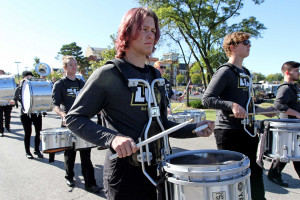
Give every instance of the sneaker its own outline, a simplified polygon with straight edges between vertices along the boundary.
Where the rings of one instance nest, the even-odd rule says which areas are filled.
[[[86,186],[85,185],[85,190],[89,192],[96,193],[100,193],[100,192],[103,188],[104,187],[100,187],[96,185],[93,185],[88,187]]]
[[[66,179],[66,182],[69,187],[74,187],[75,185],[74,180],[72,180]]]
[[[4,137],[4,133],[0,133],[0,137]]]
[[[38,156],[38,158],[43,158],[43,153],[42,155],[40,151],[34,151],[34,154]]]
[[[28,152],[27,151],[26,156],[28,159],[33,159],[34,158],[30,152]]]

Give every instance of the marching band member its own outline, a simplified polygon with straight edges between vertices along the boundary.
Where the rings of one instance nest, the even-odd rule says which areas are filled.
[[[70,109],[76,98],[78,94],[84,85],[84,82],[80,79],[76,78],[75,74],[76,74],[78,67],[76,59],[72,56],[63,56],[63,68],[66,74],[66,76],[59,80],[54,83],[52,97],[53,101],[53,109],[62,119],[62,127],[65,127],[66,125],[65,117]],[[85,182],[85,189],[90,192],[99,193],[101,188],[97,186],[96,181],[94,175],[94,169],[93,165],[91,161],[91,149],[87,149],[79,151],[81,160],[82,174],[84,178]],[[68,187],[74,187],[74,167],[76,156],[76,152],[73,148],[65,150],[64,154],[66,175],[65,176]]]
[[[276,99],[274,103],[275,108],[276,108],[280,111],[284,111],[284,113],[281,113],[280,116],[281,119],[300,119],[300,90],[298,86],[294,83],[299,80],[299,69],[300,63],[292,61],[290,61],[283,64],[281,71],[284,77],[284,82],[278,87]],[[286,164],[276,160],[275,162],[273,161],[270,169],[268,175],[268,179],[273,182],[279,185],[283,186],[288,187],[288,183],[281,178],[281,172],[284,168]],[[300,162],[294,161],[294,167],[300,179]]]
[[[22,83],[18,86],[15,92],[14,98],[11,102],[12,104],[17,106],[18,104],[18,100],[21,104],[20,114],[20,118],[24,129],[25,134],[24,137],[24,144],[26,153],[26,157],[29,159],[33,159],[34,158],[31,153],[30,150],[30,141],[32,130],[32,124],[34,125],[36,134],[35,137],[35,147],[34,154],[36,154],[39,158],[43,158],[43,156],[40,151],[39,149],[40,141],[40,132],[42,129],[42,117],[41,113],[37,114],[36,113],[32,113],[29,115],[25,113],[23,108],[22,101],[22,93],[21,95],[22,85],[23,81],[32,77],[33,76],[32,72],[28,71],[25,71],[22,73],[23,79]]]
[[[11,132],[10,129],[10,123],[11,117],[12,105],[0,105],[0,137],[3,137],[4,135],[3,118],[4,117],[5,121],[5,125],[6,131],[10,133]],[[0,69],[0,76],[5,74],[4,70]],[[4,113],[4,116],[3,115]]]
[[[264,194],[265,194],[263,180],[263,170],[256,164],[256,154],[259,138],[257,137],[250,137],[244,130],[241,120],[247,116],[246,107],[250,95],[249,92],[249,81],[245,78],[241,77],[240,74],[245,74],[250,76],[250,72],[244,67],[242,65],[244,58],[249,56],[251,44],[249,38],[250,38],[250,34],[242,32],[234,32],[226,36],[223,43],[223,48],[229,60],[224,65],[220,66],[213,76],[203,97],[203,106],[210,108],[217,109],[216,116],[216,125],[214,133],[218,149],[223,150],[230,150],[239,152],[249,157],[251,164],[250,163],[251,173],[250,179],[251,185],[251,194],[253,200],[261,200],[265,199]],[[256,106],[256,111],[274,111],[273,106],[265,109]],[[246,128],[252,133],[254,133],[254,126]],[[230,117],[228,116],[233,113],[235,117]],[[275,115],[266,115],[270,117]]]
[[[144,125],[148,123],[148,115],[147,104],[151,102],[145,98],[146,91],[144,86],[128,87],[127,79],[140,79],[147,80],[150,84],[156,78],[161,78],[160,74],[154,67],[145,64],[146,58],[152,54],[159,39],[160,33],[157,16],[153,11],[147,8],[133,8],[128,11],[123,18],[119,27],[118,36],[116,42],[117,59],[112,61],[120,64],[107,64],[94,71],[74,103],[66,118],[68,126],[71,131],[88,141],[97,145],[108,148],[104,168],[104,186],[107,198],[116,200],[121,199],[141,200],[156,199],[156,188],[146,177],[143,173],[141,167],[131,163],[133,157],[131,155],[137,152],[136,140],[143,134]],[[182,138],[211,135],[214,126],[212,121],[204,121],[198,124],[192,124],[172,133],[171,136]],[[177,125],[177,123],[168,121],[166,103],[165,92],[159,90],[153,98],[157,98],[160,111],[160,118],[163,125],[166,129]],[[107,128],[96,124],[90,119],[100,111],[103,115]],[[145,166],[150,175],[156,176],[156,171],[157,165]],[[208,124],[209,127],[195,134],[191,131],[202,124]],[[115,153],[116,151],[119,157],[113,160],[109,160],[109,156]],[[161,131],[153,128],[154,135]],[[157,124],[156,118],[152,123]]]

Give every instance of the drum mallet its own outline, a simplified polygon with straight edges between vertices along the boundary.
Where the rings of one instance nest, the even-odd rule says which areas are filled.
[[[152,142],[165,136],[166,135],[167,135],[182,128],[187,125],[193,122],[193,119],[190,120],[185,122],[184,122],[173,127],[162,132],[147,139],[137,144],[137,146],[138,148]],[[118,155],[116,154],[112,154],[114,155],[109,156],[109,159],[112,160],[118,157]],[[206,126],[208,125],[203,125]],[[200,128],[199,126],[198,128]]]

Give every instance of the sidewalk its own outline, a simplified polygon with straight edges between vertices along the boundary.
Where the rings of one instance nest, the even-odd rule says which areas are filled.
[[[64,168],[63,153],[56,154],[54,163],[49,163],[47,153],[43,159],[39,159],[34,155],[35,159],[32,160],[26,159],[23,141],[23,129],[19,117],[19,110],[14,108],[12,112],[12,118],[11,129],[12,133],[5,133],[5,137],[0,137],[0,199],[15,200],[67,200],[75,199],[80,200],[106,199],[104,193],[96,194],[89,193],[84,190],[84,181],[81,174],[80,157],[78,153],[74,169],[76,182],[75,187],[71,188],[67,186],[64,177],[65,173]],[[267,200],[293,200],[300,199],[300,183],[292,164],[287,164],[283,172],[283,179],[289,182],[289,188],[283,188],[268,181],[265,174],[264,179],[266,193]],[[170,142],[175,152],[185,150],[208,149],[215,149],[215,141],[213,135],[207,138],[181,139],[171,139]],[[91,155],[95,170],[95,174],[98,185],[102,185],[102,174],[105,151],[100,151],[94,148]],[[50,128],[56,128],[60,126],[60,118],[53,112],[49,112],[47,116],[43,118],[43,129]],[[270,163],[265,161],[265,169],[269,169]],[[31,140],[32,153],[33,151],[34,136]],[[36,134],[33,129],[33,136]]]

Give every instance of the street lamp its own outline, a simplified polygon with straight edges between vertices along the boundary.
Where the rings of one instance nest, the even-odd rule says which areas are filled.
[[[18,82],[20,80],[19,75],[19,69],[18,64],[22,62],[14,62],[17,64],[17,68],[18,78]]]

